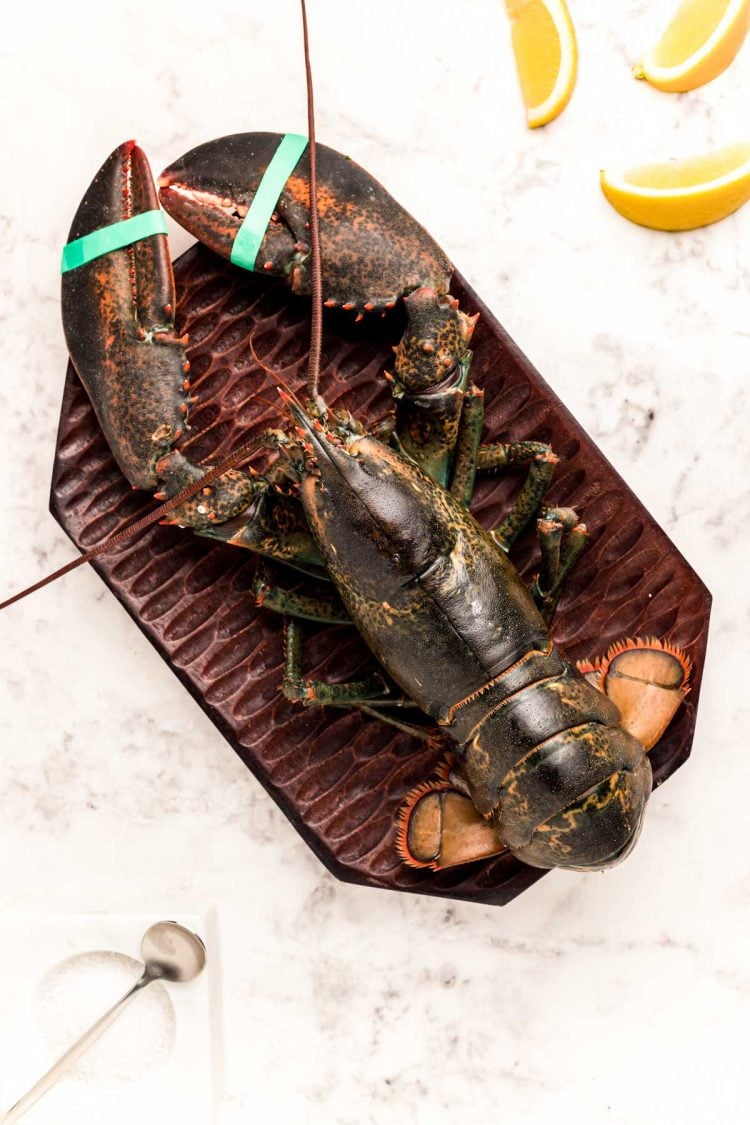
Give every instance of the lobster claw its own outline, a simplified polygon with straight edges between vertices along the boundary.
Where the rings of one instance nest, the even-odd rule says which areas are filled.
[[[66,339],[73,364],[88,393],[108,443],[122,471],[134,487],[154,489],[157,484],[156,466],[183,431],[188,407],[184,340],[174,336],[174,282],[166,234],[154,234],[64,272],[62,282],[62,313]],[[159,207],[156,190],[146,157],[132,140],[120,145],[103,164],[82,200],[71,226],[69,242]]]
[[[281,138],[276,133],[245,133],[217,139],[199,145],[172,163],[159,177],[159,194],[163,207],[181,225],[212,250],[228,260],[231,256],[234,241]],[[261,244],[258,259],[268,271],[283,274],[294,257],[296,240],[287,223],[271,221]]]

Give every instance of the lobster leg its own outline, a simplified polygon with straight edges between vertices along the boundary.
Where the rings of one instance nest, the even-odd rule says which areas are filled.
[[[507,466],[529,465],[528,476],[510,511],[500,525],[491,531],[491,536],[506,553],[536,512],[553,475],[558,459],[548,444],[536,442],[517,442],[479,447],[477,469],[495,469]]]
[[[484,470],[515,465],[529,465],[528,476],[509,513],[490,535],[506,553],[536,512],[553,475],[558,459],[548,444],[536,442],[517,442],[478,447],[476,454],[476,467]],[[539,538],[542,558],[540,574],[533,583],[530,591],[547,624],[551,621],[565,580],[584,548],[588,538],[585,525],[579,522],[575,510],[566,508],[548,508],[537,522],[537,533]]]
[[[433,736],[434,729],[403,721],[379,708],[399,709],[403,708],[417,709],[412,700],[393,695],[385,679],[378,674],[362,680],[343,683],[329,683],[304,678],[302,670],[303,636],[301,623],[291,616],[285,616],[284,621],[284,675],[281,687],[282,692],[289,701],[308,706],[320,706],[357,709],[410,735],[426,740]]]
[[[300,504],[296,498],[277,491],[273,483],[276,476],[272,468],[266,476],[256,478],[256,495],[254,505],[234,519],[213,523],[197,532],[203,536],[251,550],[259,555],[287,564],[297,570],[321,578],[325,578],[325,567],[311,535]]]
[[[332,586],[328,596],[321,592],[314,595],[303,591],[285,589],[278,583],[278,573],[280,568],[261,556],[259,560],[251,588],[251,593],[255,596],[256,604],[272,610],[277,613],[324,623],[351,624],[350,618]]]
[[[586,526],[579,522],[575,510],[566,508],[549,508],[537,522],[537,533],[539,538],[542,558],[540,572],[529,589],[547,625],[552,619],[566,578],[584,548],[588,538]]]
[[[452,474],[449,490],[467,509],[470,505],[474,490],[480,438],[484,414],[484,393],[470,384],[464,396],[460,426],[453,459]]]

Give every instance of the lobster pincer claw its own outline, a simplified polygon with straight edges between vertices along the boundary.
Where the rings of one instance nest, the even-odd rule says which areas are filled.
[[[246,133],[219,138],[196,147],[172,163],[159,177],[160,197],[166,211],[211,250],[245,268],[283,278],[293,293],[311,294],[311,239],[309,227],[309,152],[291,145],[283,182],[268,221],[262,206],[263,228],[255,230],[252,245],[258,249],[247,258],[246,248],[237,253],[237,237],[251,208],[264,193],[259,190],[276,155],[289,136],[273,133]],[[353,161],[322,144],[317,144],[318,210],[322,256],[322,286],[325,306],[363,314],[390,310],[402,296],[425,285],[444,293],[453,270],[443,251],[426,232],[373,177]]]
[[[170,215],[209,248],[227,259],[231,257],[234,240],[252,203],[264,173],[278,145],[279,136],[271,133],[254,133],[231,136],[203,143],[174,162],[158,178],[161,202]],[[270,273],[284,274],[295,256],[296,237],[287,224],[272,219],[262,241],[259,257]]]
[[[134,487],[153,489],[158,485],[155,467],[184,431],[189,405],[185,341],[174,334],[174,283],[166,233],[149,233],[138,240],[101,253],[71,268],[64,267],[62,286],[62,311],[65,334],[71,358],[92,402],[107,441],[123,473]],[[69,245],[98,231],[105,245],[115,226],[144,215],[155,216],[154,231],[163,229],[154,182],[144,154],[132,140],[120,145],[107,159],[92,182],[74,218],[69,237]]]

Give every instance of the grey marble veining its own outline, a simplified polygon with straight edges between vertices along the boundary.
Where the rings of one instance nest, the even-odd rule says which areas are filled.
[[[692,153],[747,136],[750,46],[723,77],[691,95],[667,96],[631,79],[628,66],[657,34],[672,5],[638,0],[570,0],[582,54],[577,91],[561,119],[534,134],[525,127],[501,0],[359,4],[309,0],[319,137],[370,169],[431,231],[701,575],[715,596],[712,634],[693,758],[654,796],[640,846],[622,867],[602,876],[551,874],[504,911],[345,887],[329,877],[96,578],[81,571],[2,616],[0,903],[44,934],[45,918],[67,912],[216,911],[223,1066],[218,1121],[278,1120],[328,1125],[441,1125],[455,1120],[640,1125],[735,1120],[746,1099],[748,876],[747,619],[750,206],[710,229],[670,236],[633,227],[609,209],[598,188],[598,168]],[[0,472],[3,500],[0,588],[11,592],[70,558],[70,547],[46,508],[66,354],[59,318],[59,253],[81,193],[110,149],[132,135],[146,148],[156,171],[203,138],[248,129],[304,131],[306,116],[297,3],[126,4],[39,0],[5,14],[0,56],[3,159],[0,180]],[[1,1074],[2,1097],[18,1094],[11,1075]],[[190,241],[175,229],[175,253]]]

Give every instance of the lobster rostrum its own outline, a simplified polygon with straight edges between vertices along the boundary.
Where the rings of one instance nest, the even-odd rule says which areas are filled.
[[[625,640],[599,660],[576,668],[550,640],[549,627],[564,580],[586,543],[586,528],[571,509],[543,507],[543,497],[558,458],[543,442],[482,444],[483,395],[470,379],[473,323],[449,292],[452,269],[443,251],[373,178],[346,157],[312,140],[284,184],[253,263],[258,271],[285,278],[292,291],[363,316],[404,303],[408,320],[389,375],[395,399],[394,416],[369,433],[347,411],[328,411],[312,369],[305,403],[281,391],[293,426],[264,435],[277,457],[265,473],[194,465],[178,451],[192,404],[185,338],[175,335],[173,281],[166,235],[160,232],[103,253],[63,275],[63,317],[68,348],[119,466],[134,487],[152,489],[159,500],[175,499],[171,521],[259,554],[253,593],[263,605],[284,615],[285,671],[281,690],[291,700],[306,706],[352,707],[424,738],[439,730],[451,748],[443,767],[408,796],[395,829],[395,845],[406,863],[437,869],[494,855],[505,848],[536,867],[601,868],[623,859],[637,839],[652,782],[647,750],[659,739],[688,690],[690,663],[682,651],[657,640]],[[170,166],[159,180],[164,208],[214,251],[228,258],[280,140],[278,134],[250,132],[201,145]],[[142,150],[130,141],[114,151],[94,179],[73,221],[70,242],[158,209],[155,185]],[[352,684],[328,684],[304,679],[302,620],[353,622],[384,672]],[[528,477],[501,525],[487,532],[469,512],[476,472],[528,465]],[[508,549],[535,516],[541,551],[540,572],[528,590],[508,558]],[[328,597],[284,587],[289,568],[328,582]]]

